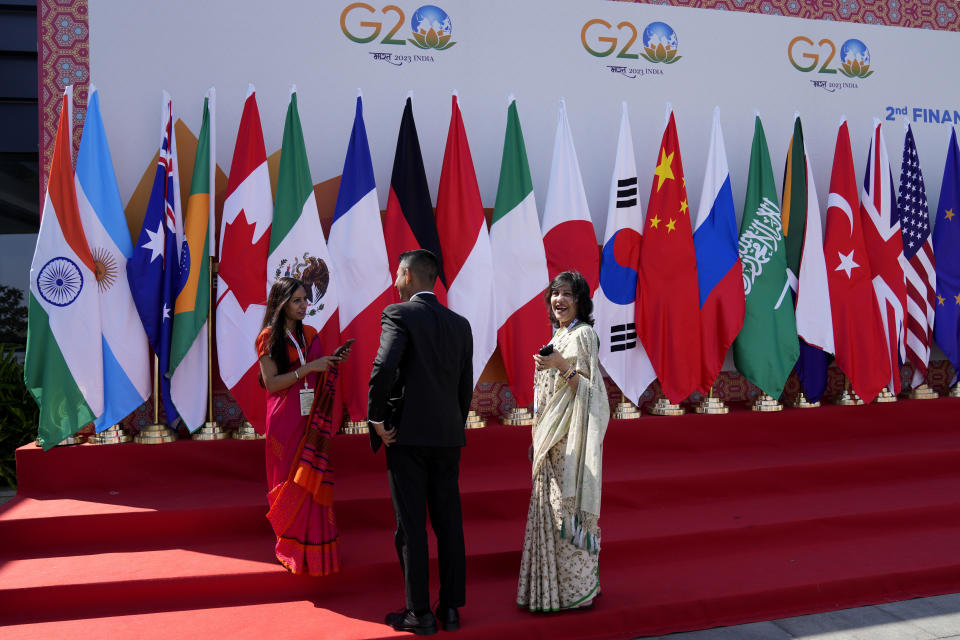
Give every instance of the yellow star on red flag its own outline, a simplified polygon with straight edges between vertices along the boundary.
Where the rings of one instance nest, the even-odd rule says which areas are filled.
[[[672,168],[672,164],[674,156],[674,152],[672,152],[668,155],[665,149],[661,148],[661,156],[660,161],[653,174],[658,177],[657,191],[659,192],[664,182],[669,179],[671,180],[675,178]]]

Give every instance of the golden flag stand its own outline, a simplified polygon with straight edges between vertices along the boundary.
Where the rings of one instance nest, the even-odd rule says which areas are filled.
[[[160,390],[159,379],[160,374],[159,367],[159,358],[155,353],[154,358],[153,397],[153,423],[144,427],[140,431],[135,437],[135,441],[139,444],[159,444],[171,442],[177,440],[177,435],[175,431],[159,421]]]
[[[707,396],[702,399],[695,408],[696,414],[721,415],[729,413],[729,408],[721,399],[714,396],[713,391],[713,385],[711,385]]]
[[[845,385],[844,390],[834,403],[838,405],[847,406],[864,405],[863,401],[850,386],[849,378],[845,377]]]
[[[626,398],[625,394],[621,390],[621,398],[615,408],[613,416],[615,419],[626,420],[638,419],[642,415],[638,407],[631,401]]]

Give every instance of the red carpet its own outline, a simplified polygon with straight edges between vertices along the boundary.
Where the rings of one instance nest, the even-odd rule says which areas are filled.
[[[468,433],[461,476],[468,555],[468,601],[457,638],[625,638],[736,623],[960,591],[960,400],[944,400],[786,411],[776,415],[738,411],[726,416],[645,417],[636,421],[611,423],[605,444],[601,569],[603,594],[592,611],[533,616],[513,605],[529,487],[528,428],[495,426]],[[398,636],[381,623],[384,613],[402,605],[402,584],[392,542],[393,519],[382,455],[372,456],[366,436],[337,436],[334,455],[338,478],[336,506],[343,542],[343,572],[325,579],[293,578],[274,561],[263,491],[263,441],[179,442],[167,445],[80,446],[43,452],[32,446],[18,450],[20,493],[0,511],[0,620],[5,638],[199,637],[362,638]]]

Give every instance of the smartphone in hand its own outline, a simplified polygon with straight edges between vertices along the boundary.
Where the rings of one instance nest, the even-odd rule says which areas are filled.
[[[351,347],[354,342],[355,342],[355,338],[350,338],[343,344],[336,348],[333,354],[334,357],[341,357],[344,351]]]

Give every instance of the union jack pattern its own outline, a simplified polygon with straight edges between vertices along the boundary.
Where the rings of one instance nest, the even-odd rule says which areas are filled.
[[[904,272],[906,280],[906,293],[905,341],[907,358],[914,366],[912,387],[925,382],[930,355],[935,311],[936,280],[934,255],[930,235],[930,218],[924,183],[912,130],[908,125],[906,130],[899,189],[898,204],[900,211],[904,253]]]

